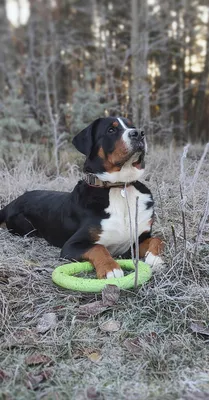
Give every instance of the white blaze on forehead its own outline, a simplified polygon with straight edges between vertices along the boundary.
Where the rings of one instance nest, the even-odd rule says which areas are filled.
[[[123,137],[125,133],[126,134],[127,134],[132,131],[137,131],[137,129],[135,128],[130,128],[125,124],[121,118],[117,118],[119,122],[123,128],[124,130],[124,132]]]
[[[125,124],[121,118],[117,118],[120,124],[123,128],[124,129],[124,133],[122,135],[123,140],[125,143],[128,149],[131,150],[132,147],[130,138],[129,136],[129,132],[136,130],[133,128],[128,128]]]
[[[117,118],[122,127],[126,130],[126,129],[133,130],[129,128],[125,125],[125,124],[121,118]]]

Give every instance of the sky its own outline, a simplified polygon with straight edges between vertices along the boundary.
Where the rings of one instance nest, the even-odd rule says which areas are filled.
[[[7,16],[11,23],[16,27],[17,27],[21,24],[26,24],[28,20],[30,13],[30,9],[28,0],[19,0],[19,4],[20,6],[18,9],[18,2],[15,0],[7,0],[6,2],[6,6]]]

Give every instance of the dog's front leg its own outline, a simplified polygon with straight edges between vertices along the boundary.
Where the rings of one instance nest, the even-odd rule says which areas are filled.
[[[123,272],[119,265],[111,256],[107,249],[103,245],[86,243],[86,242],[81,240],[78,242],[71,238],[64,245],[61,251],[61,257],[63,258],[79,260],[84,260],[89,261],[95,268],[98,279],[105,278],[123,277]]]
[[[119,265],[111,256],[107,249],[102,245],[97,244],[93,246],[93,247],[83,254],[82,258],[91,262],[94,266],[96,270],[97,276],[100,279],[105,277],[108,278],[114,278],[114,277],[118,278],[123,276],[123,272]]]
[[[139,255],[140,259],[145,257],[145,262],[151,266],[153,270],[157,270],[161,268],[163,264],[163,261],[161,257],[164,248],[164,244],[163,241],[159,238],[154,237],[150,237],[139,243]]]

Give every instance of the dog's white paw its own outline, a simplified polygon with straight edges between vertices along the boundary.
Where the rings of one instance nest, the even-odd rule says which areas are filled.
[[[162,269],[164,265],[164,263],[161,257],[159,256],[153,255],[151,252],[147,252],[145,255],[145,263],[149,264],[152,268],[153,271],[156,271]]]
[[[123,270],[121,269],[116,268],[114,269],[111,271],[110,271],[106,274],[106,278],[108,279],[113,278],[119,278],[124,276]]]

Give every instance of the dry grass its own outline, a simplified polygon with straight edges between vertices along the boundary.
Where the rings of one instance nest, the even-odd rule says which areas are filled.
[[[193,322],[208,324],[209,287],[208,283],[209,239],[209,224],[206,211],[208,187],[209,154],[197,167],[203,153],[203,148],[189,148],[187,157],[181,160],[182,150],[175,152],[160,149],[151,152],[147,159],[147,170],[146,175],[147,185],[152,189],[156,202],[156,216],[155,231],[162,233],[166,241],[166,268],[152,278],[150,282],[136,291],[122,292],[118,303],[100,315],[81,322],[75,318],[79,305],[94,301],[99,296],[79,294],[60,289],[51,282],[51,272],[54,266],[58,264],[59,250],[48,245],[44,240],[12,236],[5,229],[0,230],[0,297],[1,305],[0,348],[1,367],[0,374],[2,399],[74,399],[78,400],[91,399],[141,399],[160,400],[209,398],[209,336],[194,334],[189,326]],[[73,187],[79,175],[74,167],[64,178],[48,179],[43,171],[34,171],[31,163],[23,162],[19,163],[13,171],[8,171],[3,164],[0,170],[0,198],[3,205],[24,191],[35,188],[52,188],[60,190],[68,190]],[[37,332],[36,328],[39,319],[45,312],[54,312],[57,317],[56,327],[43,334]],[[46,354],[53,360],[50,365],[27,365],[26,358],[34,354]],[[120,329],[114,333],[106,333],[100,330],[99,325],[110,317],[120,322]],[[124,345],[125,339],[139,337],[139,345],[134,353]],[[96,352],[96,361],[89,355]],[[185,220],[185,226],[182,225],[182,216]],[[179,187],[181,181],[182,200]],[[37,376],[44,378],[39,382]]]

